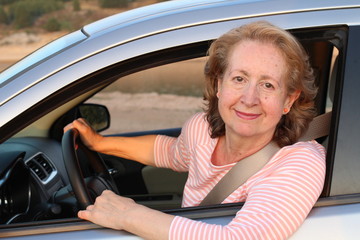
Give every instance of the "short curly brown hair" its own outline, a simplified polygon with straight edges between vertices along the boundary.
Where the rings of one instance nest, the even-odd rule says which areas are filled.
[[[302,46],[293,35],[286,31],[265,21],[257,21],[231,30],[220,37],[212,43],[208,51],[208,59],[205,68],[205,73],[206,83],[204,95],[204,99],[207,103],[205,108],[206,118],[210,125],[210,133],[212,138],[219,137],[225,135],[225,124],[220,115],[218,108],[218,99],[216,95],[218,84],[218,79],[222,78],[228,65],[228,57],[234,46],[241,41],[252,40],[272,44],[280,50],[284,57],[287,65],[287,91],[289,95],[296,91],[300,91],[300,96],[294,103],[289,113],[283,116],[277,125],[273,138],[273,140],[281,147],[295,143],[304,133],[307,129],[310,122],[316,114],[314,104],[314,100],[317,93],[317,89],[314,83],[315,80],[313,70],[310,65],[308,56]]]

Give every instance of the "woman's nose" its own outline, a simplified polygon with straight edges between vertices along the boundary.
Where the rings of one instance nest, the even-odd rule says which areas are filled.
[[[242,103],[249,107],[256,105],[259,103],[259,92],[256,84],[248,84],[248,86],[242,90],[241,97],[240,99]]]

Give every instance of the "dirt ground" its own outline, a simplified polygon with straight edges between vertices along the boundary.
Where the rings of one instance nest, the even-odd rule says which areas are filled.
[[[19,33],[14,33],[10,35],[0,38],[0,72],[36,50],[37,49],[58,38],[66,34],[66,32],[45,33],[37,35],[24,32],[17,32]]]
[[[45,33],[37,35],[33,34],[29,34],[24,32],[15,33],[0,39],[0,62],[1,66],[8,65],[17,61],[21,59],[34,51],[39,48],[56,39],[57,38],[66,34],[65,32]]]

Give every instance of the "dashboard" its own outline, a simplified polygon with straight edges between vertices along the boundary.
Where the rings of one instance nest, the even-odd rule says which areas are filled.
[[[45,220],[74,218],[81,207],[72,189],[65,165],[61,143],[53,139],[42,137],[20,137],[10,139],[0,145],[0,224],[22,223]],[[184,184],[187,178],[186,174],[176,173],[170,170],[147,167],[137,162],[108,155],[102,155],[119,191],[120,195],[129,197],[142,204],[155,209],[172,209],[181,207],[181,198]],[[92,200],[104,190],[98,183],[99,176],[89,166],[86,156],[80,151],[78,155],[83,177]],[[178,134],[179,129],[175,129],[173,135]],[[160,131],[155,134],[165,133]]]
[[[76,203],[69,184],[63,160],[62,152],[60,143],[56,141],[38,137],[25,137],[23,138],[13,138],[0,145],[0,223],[4,224],[69,217],[74,215]]]

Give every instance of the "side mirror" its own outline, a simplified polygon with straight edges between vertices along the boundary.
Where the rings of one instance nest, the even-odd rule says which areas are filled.
[[[81,117],[87,120],[87,121],[90,125],[92,127],[98,132],[108,129],[110,125],[110,114],[108,110],[105,106],[97,104],[83,104],[78,106],[78,110],[80,114]]]
[[[82,104],[75,107],[64,114],[54,122],[53,126],[51,127],[49,135],[54,139],[61,141],[63,134],[63,130],[65,126],[74,120],[80,117],[86,119],[91,126],[98,132],[105,130],[110,127],[110,114],[106,106],[101,105],[97,104],[91,104],[85,103],[87,104]]]

